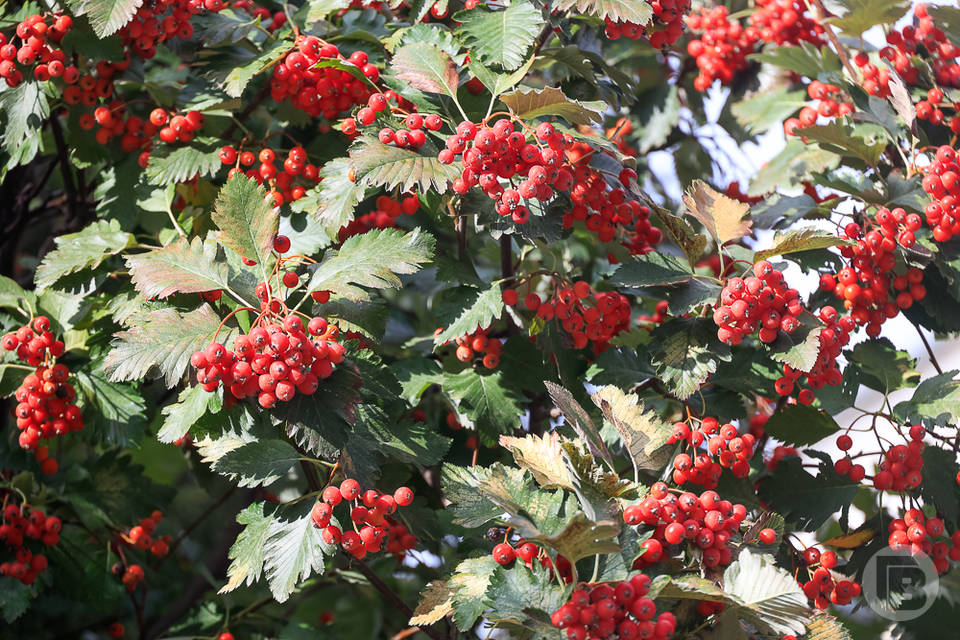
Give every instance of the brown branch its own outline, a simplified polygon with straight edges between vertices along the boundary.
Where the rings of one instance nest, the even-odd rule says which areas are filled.
[[[190,525],[186,527],[171,545],[165,557],[170,557],[186,537],[196,529],[204,520],[225,503],[237,490],[238,486],[231,486],[231,488],[199,515]]]
[[[76,218],[77,192],[74,181],[74,178],[69,161],[65,142],[62,129],[57,116],[53,114],[49,121],[55,142],[57,154],[59,161],[64,184],[64,188],[67,194],[67,203],[69,212],[72,218]]]
[[[367,578],[371,585],[379,591],[383,597],[399,611],[409,620],[413,615],[413,610],[402,600],[398,594],[394,591],[364,562],[360,559],[356,558],[351,558],[351,565]],[[434,640],[446,640],[444,634],[429,626],[419,628],[424,633]]]
[[[221,134],[220,138],[228,141],[239,126],[239,122],[243,121],[247,117],[270,95],[270,86],[268,82],[235,118],[231,125]]]
[[[918,324],[912,323],[921,339],[922,342],[928,354],[930,360],[937,373],[942,375],[944,372],[936,358],[935,354],[925,335]]]
[[[858,75],[851,63],[849,56],[846,50],[840,43],[830,24],[826,20],[827,12],[820,0],[808,0],[808,4],[811,8],[816,7],[816,18],[821,25],[840,59],[844,67],[850,75],[852,81],[857,81]]]

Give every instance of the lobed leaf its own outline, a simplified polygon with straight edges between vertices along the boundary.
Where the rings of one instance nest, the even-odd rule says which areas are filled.
[[[458,13],[456,18],[460,23],[455,32],[470,52],[478,56],[483,62],[496,64],[507,71],[513,71],[523,64],[527,52],[545,24],[541,10],[527,0],[515,0],[504,9],[495,11],[485,7]]]

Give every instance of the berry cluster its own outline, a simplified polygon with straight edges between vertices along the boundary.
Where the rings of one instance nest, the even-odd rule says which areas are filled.
[[[931,164],[926,168],[927,172],[922,181],[923,190],[931,196],[932,202],[926,206],[924,211],[927,223],[932,228],[934,241],[945,242],[960,234],[960,211],[957,206],[960,202],[960,163],[956,150],[944,144],[938,148]]]
[[[137,564],[131,564],[127,567],[121,562],[115,562],[111,569],[112,573],[121,577],[121,581],[127,591],[132,593],[140,582],[144,579],[144,572],[142,567]]]
[[[935,125],[943,125],[946,121],[944,113],[941,108],[941,104],[944,98],[944,92],[939,88],[935,87],[928,90],[926,100],[921,100],[915,104],[915,112],[918,119],[926,120]],[[960,118],[955,117],[950,119],[949,123],[951,127],[957,126],[960,130]],[[952,107],[955,112],[960,108],[960,104],[953,102]]]
[[[293,202],[303,197],[307,190],[320,182],[319,167],[309,162],[306,150],[299,145],[290,149],[279,170],[276,165],[277,159],[276,151],[266,146],[256,154],[249,150],[237,151],[233,146],[223,146],[219,152],[219,159],[225,165],[233,165],[228,173],[228,179],[240,172],[262,184],[266,181],[272,190],[267,193],[275,207],[286,203]],[[294,183],[297,177],[302,178],[306,185]]]
[[[488,369],[495,369],[499,364],[503,343],[498,339],[488,337],[489,328],[484,329],[478,326],[476,330],[471,333],[462,335],[455,338],[456,349],[455,354],[458,360],[465,363],[472,362],[475,358],[480,357],[483,366]],[[438,335],[443,331],[439,327],[434,334]]]
[[[123,544],[135,547],[142,550],[149,550],[155,557],[163,557],[167,555],[173,537],[166,535],[157,538],[153,537],[157,526],[162,520],[162,511],[154,510],[149,517],[142,519],[140,523],[128,529],[119,536],[119,541]]]
[[[331,121],[335,120],[339,114],[367,101],[371,93],[370,87],[349,72],[331,67],[316,67],[317,63],[326,60],[337,60],[358,67],[364,76],[373,83],[379,81],[379,68],[369,63],[367,54],[362,51],[356,51],[347,58],[343,57],[336,46],[313,36],[301,36],[297,39],[295,48],[287,54],[283,61],[274,66],[270,83],[271,97],[277,101],[289,100],[296,107],[314,117],[322,116]]]
[[[777,379],[775,386],[776,393],[782,396],[787,396],[792,394],[796,385],[801,384],[805,379],[810,388],[803,389],[798,392],[797,399],[801,404],[808,405],[814,401],[815,397],[814,389],[819,389],[826,385],[837,386],[842,382],[842,374],[836,361],[842,349],[849,341],[849,334],[855,329],[855,321],[849,316],[838,317],[836,310],[830,306],[825,306],[818,312],[818,317],[825,325],[818,336],[819,344],[817,360],[809,371],[803,372],[785,364],[783,368],[784,375]]]
[[[50,320],[44,316],[36,316],[31,323],[3,336],[0,343],[5,350],[15,352],[18,359],[37,369],[24,378],[14,395],[18,403],[14,409],[17,427],[20,431],[19,444],[25,450],[34,450],[41,440],[83,429],[81,410],[73,403],[77,392],[67,381],[70,372],[66,366],[55,360],[64,353],[65,345],[50,332]],[[40,464],[46,466],[44,473],[56,472],[56,461],[47,456]]]
[[[807,11],[807,3],[801,0],[755,0],[756,10],[750,15],[750,26],[757,31],[759,39],[765,42],[779,45],[809,42],[818,46],[823,44],[824,29]]]
[[[551,615],[551,622],[555,627],[566,630],[566,637],[570,640],[584,640],[596,638],[616,638],[622,640],[641,638],[661,640],[672,637],[676,627],[676,618],[672,612],[661,612],[658,616],[654,600],[648,597],[651,581],[645,574],[637,573],[629,579],[618,583],[582,584],[571,593],[569,601]]]
[[[653,530],[653,535],[641,545],[641,554],[634,563],[634,568],[641,569],[651,566],[661,560],[668,545],[678,545],[686,541],[692,550],[699,552],[701,563],[707,567],[725,566],[730,563],[732,556],[728,542],[746,516],[747,510],[743,505],[720,499],[720,495],[709,489],[698,496],[688,491],[678,495],[670,491],[665,483],[659,482],[652,486],[649,494],[642,502],[626,507],[622,513],[625,523]]]
[[[890,62],[897,73],[909,84],[917,84],[921,76],[921,69],[931,68],[936,84],[948,87],[960,87],[960,64],[958,60],[960,49],[948,40],[944,31],[937,28],[925,5],[917,3],[914,7],[915,24],[908,24],[900,30],[892,30],[887,33],[886,40],[888,44],[879,51],[880,58]],[[863,66],[866,80],[874,80],[875,86],[864,83],[864,88],[872,95],[889,95],[889,72],[881,78],[876,78],[875,67],[868,78],[867,67],[873,67],[868,62]],[[928,59],[923,63],[915,64],[912,57],[925,52]],[[887,70],[881,69],[880,74]]]
[[[846,579],[836,579],[832,570],[836,567],[838,559],[836,554],[831,551],[821,553],[816,547],[809,547],[803,552],[804,562],[808,565],[809,581],[800,583],[801,588],[817,609],[826,609],[830,603],[837,605],[849,604],[852,598],[859,596],[861,592],[861,585],[855,581]],[[813,571],[809,569],[813,567],[817,567]]]
[[[789,118],[784,123],[784,130],[786,135],[801,136],[803,128],[815,125],[821,116],[827,119],[837,117],[843,117],[854,113],[854,104],[841,100],[836,100],[840,93],[840,88],[834,85],[824,83],[814,80],[807,87],[809,99],[816,101],[815,106],[803,106],[797,118]],[[802,129],[798,133],[797,129]]]
[[[650,2],[654,18],[647,26],[628,22],[611,20],[609,16],[605,18],[605,34],[608,39],[613,40],[623,37],[635,40],[646,37],[649,41],[652,47],[659,49],[672,45],[682,36],[684,15],[690,11],[691,0],[655,0]]]
[[[367,106],[360,108],[355,117],[345,119],[341,126],[343,132],[351,136],[355,135],[359,126],[365,127],[373,124],[377,118],[377,114],[397,112],[403,119],[403,127],[399,128],[384,127],[380,129],[377,136],[381,143],[394,145],[401,148],[418,148],[426,144],[426,131],[437,131],[443,127],[443,119],[438,114],[422,114],[414,112],[408,113],[406,107],[413,108],[413,105],[402,99],[393,91],[373,93],[367,101]],[[396,107],[390,104],[391,101],[396,102]]]
[[[714,7],[701,9],[699,13],[692,13],[686,19],[688,27],[693,31],[699,33],[699,38],[690,40],[687,45],[687,53],[695,59],[699,73],[694,82],[695,89],[702,92],[707,90],[715,80],[720,80],[721,84],[730,84],[735,74],[748,66],[747,56],[753,52],[756,44],[760,39],[756,29],[743,27],[740,23],[729,18],[729,9],[725,6],[719,5]]]
[[[947,531],[942,520],[936,517],[927,518],[920,509],[913,508],[906,511],[903,518],[892,520],[888,527],[888,545],[895,550],[906,550],[913,554],[923,553],[930,557],[939,574],[945,574],[950,568],[950,562],[960,561],[960,531],[954,531],[951,536]],[[934,540],[941,537],[946,540]]]
[[[384,195],[378,197],[375,202],[375,208],[372,212],[356,217],[338,231],[338,241],[342,243],[347,238],[365,233],[372,229],[384,229],[396,226],[396,219],[404,214],[413,215],[419,210],[420,204],[417,194],[411,194],[399,199],[394,199]]]
[[[617,292],[597,292],[585,280],[564,284],[556,287],[549,301],[543,302],[537,293],[531,292],[524,298],[524,306],[544,322],[557,319],[564,331],[569,334],[576,349],[586,348],[592,341],[593,352],[600,353],[606,349],[611,339],[618,334],[629,329],[631,309],[627,298]],[[515,290],[506,290],[501,294],[505,303],[512,306],[518,302],[519,296]]]
[[[721,425],[717,419],[712,417],[706,417],[701,420],[698,428],[693,429],[685,422],[674,423],[673,431],[667,443],[683,442],[694,450],[694,457],[684,452],[675,456],[673,463],[673,479],[679,486],[689,482],[712,489],[717,486],[723,468],[729,468],[736,477],[745,478],[750,472],[749,461],[754,454],[755,437],[749,433],[740,435],[736,427],[729,423]],[[695,453],[706,443],[707,453]],[[713,461],[712,456],[717,456],[718,462]]]
[[[417,546],[417,538],[408,532],[405,526],[389,517],[396,512],[397,508],[410,505],[414,497],[413,491],[406,487],[400,487],[391,495],[371,489],[364,492],[356,480],[347,477],[339,486],[330,485],[324,489],[311,514],[314,526],[321,530],[321,536],[327,544],[339,544],[345,552],[359,559],[370,553],[376,553],[382,551],[386,540],[386,551],[399,557]],[[331,522],[334,508],[343,503],[352,503],[349,515],[352,529],[342,530]]]
[[[0,524],[0,540],[15,553],[14,560],[0,563],[0,576],[8,576],[16,579],[26,585],[32,584],[38,575],[45,571],[48,565],[47,557],[39,553],[35,553],[25,544],[27,540],[35,540],[47,547],[56,546],[59,542],[59,535],[62,525],[60,519],[55,516],[47,516],[40,510],[25,503],[21,505],[7,503],[2,512],[2,524]]]
[[[879,491],[889,490],[899,492],[919,488],[922,481],[923,453],[925,446],[923,439],[926,434],[926,429],[921,425],[911,425],[908,430],[909,441],[905,444],[899,444],[892,446],[885,451],[884,459],[879,466],[873,478],[874,486]],[[851,447],[844,441],[845,451]],[[838,441],[838,447],[842,444]]]
[[[4,34],[0,32],[0,75],[11,89],[19,86],[23,80],[23,73],[17,65],[25,67],[33,66],[33,78],[42,81],[60,77],[68,84],[77,82],[80,74],[75,66],[66,64],[67,60],[66,54],[57,46],[72,27],[72,17],[61,14],[52,14],[48,17],[37,14],[32,14],[16,25],[15,35],[20,41],[20,47],[15,45],[13,35],[9,42]]]
[[[787,287],[781,271],[777,270],[765,259],[756,263],[753,268],[754,275],[744,278],[735,277],[727,280],[721,293],[721,305],[714,311],[713,318],[718,327],[718,338],[728,344],[739,344],[744,336],[757,332],[760,340],[766,343],[775,341],[780,331],[791,334],[801,325],[797,317],[805,311],[797,290]]]

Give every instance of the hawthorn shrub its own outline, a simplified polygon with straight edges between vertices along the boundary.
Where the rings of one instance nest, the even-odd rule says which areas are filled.
[[[5,423],[0,454],[0,604],[3,638],[381,638],[755,639],[943,638],[960,596],[959,350],[951,337],[960,332],[960,9],[894,0],[740,0],[718,5],[675,0],[368,1],[364,0],[70,0],[4,4],[0,27],[0,261],[0,385]],[[916,610],[899,582],[869,583],[871,561],[883,551],[923,560],[940,579],[924,616],[894,616],[867,597],[875,593],[894,610]]]

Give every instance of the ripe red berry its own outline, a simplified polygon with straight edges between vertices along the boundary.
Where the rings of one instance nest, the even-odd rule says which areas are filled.
[[[507,565],[513,562],[516,556],[516,554],[512,546],[506,543],[500,543],[494,547],[492,554],[496,562],[501,565]]]

